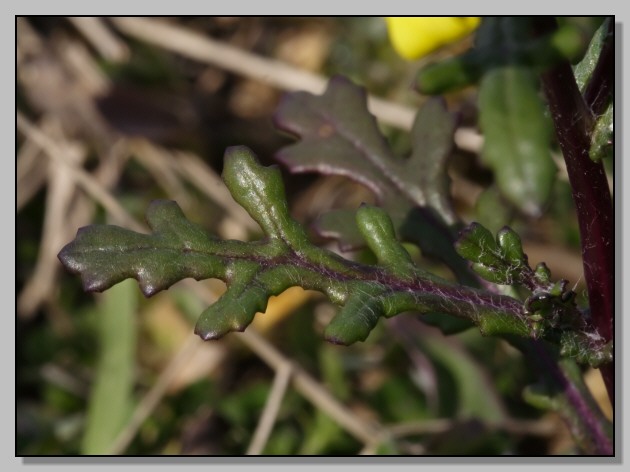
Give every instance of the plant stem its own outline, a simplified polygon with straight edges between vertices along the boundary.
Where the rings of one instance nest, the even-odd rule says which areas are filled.
[[[606,342],[612,341],[614,307],[614,225],[612,200],[605,172],[602,163],[592,161],[589,156],[591,130],[594,122],[592,113],[577,87],[571,67],[566,60],[542,74],[542,82],[556,130],[559,144],[564,156],[577,214],[581,240],[584,274],[593,324]],[[614,392],[614,362],[603,366],[600,370],[612,404]],[[552,18],[539,20],[547,30],[548,21],[555,22]],[[604,82],[608,81],[609,77],[603,80],[608,74],[598,74],[594,78],[601,77]],[[591,90],[596,86],[592,80],[587,89]],[[600,94],[589,92],[589,96],[596,97]]]
[[[560,388],[557,394],[561,398],[556,401],[552,401],[565,421],[577,443],[587,454],[604,455],[613,455],[613,447],[606,422],[597,405],[584,383],[579,368],[569,359],[556,359],[541,341],[525,341],[525,350],[530,352],[539,364],[540,372],[552,388]],[[551,393],[552,400],[556,394]]]

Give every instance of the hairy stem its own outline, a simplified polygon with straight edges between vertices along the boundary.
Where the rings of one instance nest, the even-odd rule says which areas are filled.
[[[576,209],[581,239],[583,266],[593,324],[606,342],[612,341],[614,307],[614,225],[612,200],[605,172],[601,162],[594,162],[589,158],[590,138],[593,125],[593,114],[578,89],[571,67],[566,60],[542,74],[542,80],[554,123],[560,147],[564,156]],[[612,403],[614,392],[614,363],[610,363],[600,368],[610,398]],[[551,18],[540,20],[547,32],[555,27]],[[608,74],[595,75],[588,88],[591,90],[598,85],[593,82],[602,78]],[[589,96],[596,97],[601,94],[590,91]],[[607,84],[609,78],[602,81]]]
[[[605,422],[596,403],[588,391],[583,381],[579,370],[571,360],[565,359],[557,361],[543,343],[539,341],[528,341],[526,350],[530,351],[540,364],[540,371],[547,382],[559,388],[563,400],[558,407],[573,436],[581,448],[588,454],[601,455],[613,455],[613,446],[609,434],[606,430]]]

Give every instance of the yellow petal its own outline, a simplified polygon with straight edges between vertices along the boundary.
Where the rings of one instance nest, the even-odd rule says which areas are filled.
[[[414,60],[426,55],[450,43],[458,41],[476,29],[481,21],[479,17],[386,17],[390,41],[399,55],[408,60]]]

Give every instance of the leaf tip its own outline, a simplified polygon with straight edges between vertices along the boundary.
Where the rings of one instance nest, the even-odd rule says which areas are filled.
[[[150,298],[151,297],[162,290],[164,289],[151,284],[148,285],[142,284],[141,284],[140,287],[143,294],[146,298]]]
[[[85,266],[76,258],[76,239],[85,230],[85,226],[77,231],[77,235],[74,240],[64,246],[56,256],[66,271],[72,274],[80,275],[83,289],[86,292],[101,292],[106,288],[97,278],[89,277],[84,273]]]
[[[214,332],[209,332],[201,331],[196,328],[195,327],[194,334],[198,336],[204,341],[215,340],[220,338],[222,336],[217,336]]]
[[[205,341],[219,339],[231,332],[243,332],[250,325],[253,320],[255,312],[248,310],[238,313],[234,313],[233,311],[220,308],[222,301],[224,305],[226,299],[222,297],[219,301],[205,310],[200,316],[194,328],[194,333],[200,337]]]
[[[57,258],[64,267],[67,270],[73,273],[77,273],[73,263],[73,259],[71,256],[71,248],[72,242],[65,245],[57,254]]]
[[[227,147],[224,153],[224,166],[228,168],[236,166],[244,166],[242,165],[250,166],[258,164],[258,160],[254,152],[248,147],[244,145],[235,145]]]
[[[194,334],[200,337],[204,341],[217,340],[223,337],[227,333],[219,330],[215,330],[205,329],[198,323],[194,329]]]

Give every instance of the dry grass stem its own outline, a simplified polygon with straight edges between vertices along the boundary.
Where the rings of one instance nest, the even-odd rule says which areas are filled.
[[[102,71],[95,63],[87,48],[83,45],[74,41],[64,41],[59,47],[61,57],[63,58],[64,64],[71,73],[76,77],[84,92],[91,97],[104,93],[110,85],[110,82]]]
[[[181,27],[158,20],[134,17],[135,18],[115,18],[111,21],[122,32],[165,49],[202,62],[212,64],[228,71],[289,91],[305,91],[315,94],[322,94],[329,78],[291,66],[286,63],[256,55]],[[372,96],[368,96],[368,109],[382,122],[406,130],[411,129],[416,109]],[[460,148],[475,153],[479,152],[484,138],[471,128],[461,128],[456,131],[455,140]]]
[[[289,384],[293,368],[291,362],[287,362],[277,369],[275,375],[271,390],[251,442],[246,453],[248,455],[260,455],[262,452],[268,440],[280,409],[281,403]]]
[[[325,413],[347,431],[356,438],[365,443],[370,443],[380,438],[384,432],[383,427],[376,423],[366,421],[355,414],[347,407],[340,402],[324,387],[300,367],[295,366],[292,378],[294,387],[308,400]],[[286,362],[286,358],[273,346],[253,330],[246,330],[237,337],[242,341],[260,357],[275,370],[280,369]]]
[[[39,256],[33,273],[23,288],[17,299],[17,312],[24,317],[32,317],[40,306],[52,293],[56,286],[56,275],[59,269],[56,256],[75,230],[66,225],[68,210],[75,191],[72,178],[69,173],[69,166],[60,166],[52,160],[48,160],[47,164],[48,186],[42,236],[40,241]],[[65,157],[70,165],[75,165],[83,161],[85,155],[81,147],[74,144],[65,142],[58,123],[49,120],[47,128],[52,132],[56,132],[56,144],[59,150]]]
[[[66,167],[73,181],[97,201],[104,206],[117,223],[127,227],[136,231],[143,231],[145,228],[132,219],[112,195],[86,171],[75,166],[68,158],[66,151],[60,148],[57,143],[29,121],[19,110],[16,117],[17,127],[19,131],[41,147],[44,152],[53,160],[55,165]]]
[[[284,62],[259,56],[192,31],[158,20],[137,17],[127,18],[113,18],[112,22],[120,31],[133,37],[201,62],[212,64],[226,70],[273,86],[283,90],[294,91],[301,90],[317,94],[324,93],[328,78],[291,66]],[[368,100],[368,107],[373,114],[384,123],[404,129],[410,129],[415,115],[415,109],[370,96]]]
[[[185,210],[190,209],[192,200],[190,195],[175,171],[176,165],[172,153],[154,145],[146,139],[139,138],[137,139],[132,139],[128,141],[129,149],[136,159],[154,178],[157,184],[173,199]]]
[[[41,148],[30,140],[27,139],[23,142],[18,151],[16,162],[16,212],[20,211],[37,193],[41,189],[45,183],[47,178],[47,167],[42,165],[42,160],[47,158],[41,154]]]
[[[99,53],[104,58],[109,61],[118,62],[127,60],[129,56],[129,49],[125,43],[117,38],[100,17],[69,17],[68,19],[80,32]]]

